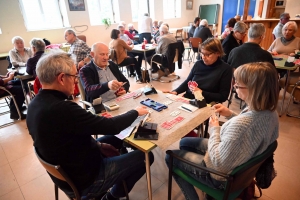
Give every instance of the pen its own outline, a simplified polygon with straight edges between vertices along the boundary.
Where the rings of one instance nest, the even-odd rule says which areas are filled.
[[[122,85],[122,86],[128,83],[129,82],[124,82]]]
[[[183,106],[180,107],[190,112],[191,112],[193,111]]]

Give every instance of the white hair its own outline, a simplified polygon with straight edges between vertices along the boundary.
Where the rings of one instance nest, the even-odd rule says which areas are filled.
[[[206,19],[202,19],[200,22],[200,27],[201,25],[207,27],[208,25],[208,21]]]
[[[169,29],[168,28],[166,25],[161,25],[159,29],[160,32],[164,32],[164,34],[167,34]]]

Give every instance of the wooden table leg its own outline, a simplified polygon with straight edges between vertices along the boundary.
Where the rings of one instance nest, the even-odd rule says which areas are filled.
[[[152,200],[152,193],[151,178],[151,173],[150,169],[149,156],[148,152],[145,153],[146,169],[147,184],[148,186],[148,194],[149,200]]]

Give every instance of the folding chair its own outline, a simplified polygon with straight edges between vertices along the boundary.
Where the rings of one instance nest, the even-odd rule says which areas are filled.
[[[0,96],[0,100],[4,99],[6,101],[0,103],[0,107],[4,107],[8,106],[9,108],[9,101],[12,99],[18,113],[19,118],[18,120],[22,119],[21,118],[21,114],[16,102],[16,101],[13,95],[4,87],[0,86],[0,90],[2,90],[7,93],[5,93],[1,95]],[[0,128],[3,128],[10,125],[14,124],[14,120],[13,122],[6,123],[2,125],[0,125]],[[2,112],[1,111],[0,116],[3,115],[10,113],[10,110],[6,111]],[[6,105],[1,105],[3,104],[8,104]]]
[[[183,32],[183,29],[178,29],[177,28],[175,37],[177,41],[182,41],[183,39],[183,34],[182,36]]]
[[[172,180],[172,174],[176,174],[189,183],[198,188],[210,196],[217,200],[232,200],[238,197],[239,194],[247,187],[248,187],[253,180],[259,168],[263,163],[266,159],[273,155],[277,147],[277,141],[274,141],[263,153],[251,159],[245,163],[237,167],[229,174],[225,174],[212,169],[206,167],[200,166],[176,155],[170,149],[166,152],[170,157],[169,169],[168,192],[168,199],[171,200]],[[178,168],[173,166],[173,159],[175,158],[179,160],[198,169],[220,176],[226,179],[225,189],[218,189],[212,188],[205,184],[198,181],[185,172]]]
[[[179,67],[179,62],[182,63],[182,59],[184,50],[183,42],[181,41],[177,41],[179,42],[169,44],[168,49],[165,55],[159,54],[155,54],[152,56],[150,64],[152,69],[152,64],[155,63],[160,66],[164,65],[165,71],[163,75],[162,74],[160,75],[156,78],[152,78],[152,80],[161,81],[159,82],[165,83],[169,83],[178,79],[180,79],[180,76],[174,74],[175,68],[175,63],[177,62]],[[159,56],[163,59],[162,60],[162,63],[155,61],[154,58],[155,56]],[[174,55],[174,57],[171,61],[171,58],[168,58],[166,55]],[[162,77],[163,76],[167,77],[168,78],[161,79]],[[162,58],[166,58],[167,59],[164,59]]]
[[[200,38],[194,38],[192,37],[189,39],[190,45],[191,46],[194,53],[192,57],[192,61],[194,62],[196,52],[198,54],[199,54],[201,45],[202,43],[202,39]]]
[[[85,42],[86,42],[86,36],[84,35],[77,35],[77,38]]]

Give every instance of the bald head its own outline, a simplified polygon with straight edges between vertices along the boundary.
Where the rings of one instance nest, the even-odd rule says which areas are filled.
[[[101,42],[100,42],[93,44],[91,50],[91,56],[93,57],[94,61],[94,62],[97,66],[101,68],[106,68],[104,67],[108,66],[109,53],[109,49],[107,45]]]

